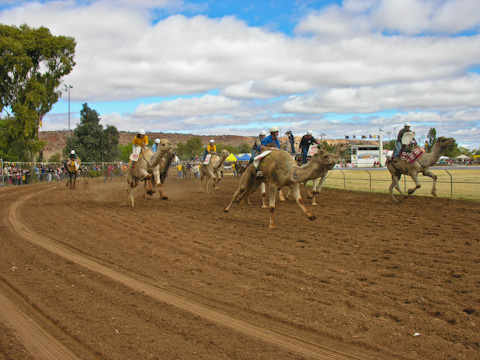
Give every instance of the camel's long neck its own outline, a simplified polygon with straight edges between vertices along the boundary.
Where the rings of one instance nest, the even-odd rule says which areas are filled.
[[[437,142],[433,147],[431,153],[426,154],[426,153],[422,155],[419,159],[419,162],[424,166],[431,166],[437,163],[439,159],[443,153],[445,149],[441,146],[439,146]]]
[[[154,152],[150,162],[150,166],[154,167],[158,165],[162,160],[166,154],[167,154],[168,150],[162,150],[164,149]]]
[[[331,170],[327,167],[325,167],[315,161],[311,161],[306,164],[300,166],[296,166],[291,176],[291,181],[296,182],[302,182],[317,178],[321,176],[326,171]]]
[[[224,155],[220,156],[216,164],[212,164],[214,169],[216,170],[221,167],[228,155]]]

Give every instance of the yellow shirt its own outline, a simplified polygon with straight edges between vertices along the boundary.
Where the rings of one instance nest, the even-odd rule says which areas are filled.
[[[216,145],[210,145],[210,143],[207,147],[207,152],[216,152]]]
[[[136,136],[135,137],[133,141],[133,145],[141,146],[142,148],[146,146],[148,146],[148,138],[146,134],[143,138]]]
[[[177,171],[182,171],[182,166],[183,165],[179,164],[177,166]]]

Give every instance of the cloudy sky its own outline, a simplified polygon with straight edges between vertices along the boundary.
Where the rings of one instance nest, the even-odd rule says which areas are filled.
[[[64,82],[70,86],[71,129],[77,125],[82,104],[86,103],[100,114],[102,125],[113,125],[123,132],[139,130],[188,133],[199,135],[255,135],[273,125],[300,136],[311,128],[317,137],[340,138],[383,133],[384,139],[392,138],[407,120],[419,136],[427,134],[430,128],[436,128],[438,136],[453,136],[461,146],[480,149],[480,0],[346,0],[342,1],[282,0],[128,0],[55,1],[0,0],[0,23],[11,25],[45,26],[55,35],[73,36],[77,43],[74,69]],[[68,128],[68,95],[64,95],[44,120],[44,130],[59,130]]]

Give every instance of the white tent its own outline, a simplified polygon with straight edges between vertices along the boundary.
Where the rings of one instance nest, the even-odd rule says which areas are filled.
[[[471,159],[468,156],[464,155],[460,155],[455,158],[455,159],[459,161],[467,161]]]

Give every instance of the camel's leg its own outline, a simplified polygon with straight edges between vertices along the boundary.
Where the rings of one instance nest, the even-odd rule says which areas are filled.
[[[279,200],[281,201],[285,201],[285,197],[283,195],[282,189],[278,189]]]
[[[228,212],[233,203],[245,192],[246,188],[245,186],[241,185],[239,187],[234,194],[231,201],[230,202],[227,207],[224,208],[224,212]]]
[[[326,174],[328,173],[326,173],[321,176],[320,181],[316,182],[318,181],[314,180],[314,184],[312,192],[312,205],[318,205],[316,201],[316,196],[321,190],[326,179]]]
[[[270,221],[269,228],[271,229],[275,229],[277,228],[274,222],[274,221],[275,202],[276,198],[278,189],[273,185],[270,185],[269,190],[269,205],[270,217]]]
[[[83,179],[84,179],[86,184],[88,184],[88,180],[86,176],[85,175],[84,171],[80,168],[79,171],[82,175]]]
[[[421,188],[421,186],[420,182],[418,178],[418,173],[411,171],[409,174],[414,181],[416,186],[414,188],[410,189],[407,191],[409,195],[413,194],[416,190],[416,189]]]
[[[313,192],[315,191],[316,187],[316,179],[314,179],[313,178],[312,183],[313,181],[312,194],[310,194],[309,188],[306,181],[305,183],[304,181],[304,186],[307,194],[307,198],[309,198],[309,199],[313,197]],[[290,190],[289,188],[289,192],[290,194]]]
[[[399,185],[399,181],[400,177],[399,177],[392,175],[392,182],[389,188],[392,200],[396,202],[400,202],[395,198],[393,191],[393,188],[397,189],[400,194],[404,197],[406,197],[405,196],[401,190]]]
[[[73,184],[71,188],[74,190],[75,189],[76,181],[76,176],[77,178],[76,174],[73,178]]]
[[[240,186],[234,194],[231,201],[228,206],[223,211],[228,212],[233,203],[237,200],[241,199],[238,207],[237,212],[243,204],[247,201],[249,202],[249,197],[251,193],[257,189],[260,184],[254,175],[245,172],[241,180]]]
[[[158,188],[159,192],[160,199],[164,200],[168,200],[168,196],[166,195],[164,191],[163,186],[160,180],[160,176],[158,176],[158,180],[156,180],[156,184]],[[157,177],[154,178],[157,179]]]
[[[432,191],[431,189],[431,194],[436,197],[437,196],[436,187],[437,176],[430,171],[431,170],[427,170],[423,172],[423,175],[432,178],[433,182]]]
[[[295,199],[297,204],[298,204],[309,220],[315,220],[316,216],[309,212],[307,208],[306,208],[300,193],[300,188],[299,184],[292,184],[291,187],[292,193]]]
[[[266,208],[268,207],[266,203],[266,191],[265,184],[263,181],[261,184],[262,200],[262,208]]]
[[[127,190],[128,194],[127,194],[133,208],[134,206],[135,188],[136,188],[138,184],[138,180],[137,178],[133,178],[131,181],[127,180],[129,186]]]

